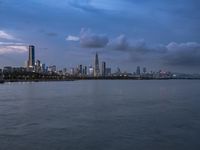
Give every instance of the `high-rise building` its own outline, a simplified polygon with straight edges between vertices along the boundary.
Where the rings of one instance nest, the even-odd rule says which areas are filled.
[[[29,52],[28,65],[29,69],[30,68],[34,67],[35,63],[35,47],[32,45],[30,45],[29,48]]]
[[[4,70],[0,69],[0,81],[3,80],[3,71]]]
[[[83,75],[87,75],[87,66],[84,66],[83,71]]]
[[[112,75],[111,70],[111,68],[106,68],[106,76],[111,76]]]
[[[147,70],[145,66],[143,69],[143,73],[146,74]]]
[[[46,72],[46,68],[44,63],[42,63],[41,65],[40,63],[41,70],[44,74]]]
[[[36,72],[40,72],[41,70],[41,64],[40,60],[36,60],[35,65],[35,70]]]
[[[96,53],[95,57],[94,70],[94,77],[98,77],[100,74],[99,61],[98,57],[98,53]]]
[[[93,76],[94,74],[94,68],[91,66],[89,66],[89,76]]]
[[[74,68],[70,68],[70,75],[74,75],[75,73],[75,69]]]
[[[36,60],[35,65],[39,67],[40,67],[41,63],[40,60]]]
[[[102,75],[103,76],[107,75],[106,74],[106,61],[105,63],[103,60],[101,68],[102,67],[101,69]]]
[[[81,75],[83,74],[83,67],[84,66],[80,65],[78,67],[78,74]]]
[[[138,75],[140,75],[140,66],[137,66],[136,73]]]
[[[55,73],[57,70],[55,65],[52,65],[48,67],[48,72],[54,73],[53,72]]]

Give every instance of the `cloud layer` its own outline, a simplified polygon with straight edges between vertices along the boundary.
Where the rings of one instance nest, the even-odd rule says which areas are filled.
[[[11,35],[2,30],[0,30],[0,39],[12,40],[16,39]]]
[[[0,45],[0,55],[5,54],[21,53],[24,53],[28,51],[28,50],[27,46],[23,45]]]
[[[141,62],[147,60],[152,61],[150,60],[155,60],[155,59],[161,63],[161,64],[169,66],[196,66],[200,65],[200,44],[195,42],[178,43],[174,42],[170,42],[170,43],[166,45],[162,44],[158,44],[150,45],[146,43],[144,39],[135,40],[129,39],[123,34],[115,38],[109,39],[109,37],[105,35],[101,35],[90,32],[92,31],[87,29],[82,29],[80,35],[81,36],[73,36],[69,35],[66,40],[73,41],[79,41],[81,46],[82,47],[90,49],[91,48],[105,48],[106,50],[114,52],[117,51],[121,52],[126,53],[130,56],[129,60],[133,62]]]
[[[2,30],[0,30],[0,40],[4,40],[2,41],[0,41],[0,55],[5,54],[21,53],[24,53],[28,51],[27,46],[23,43],[17,43],[12,41],[16,41],[17,40],[13,35],[9,34],[6,32]]]
[[[22,52],[24,48],[20,47],[16,48],[12,46],[26,46],[22,42],[36,45],[36,53],[40,60],[44,60],[48,65],[48,61],[62,67],[67,67],[70,65],[77,65],[77,63],[90,64],[94,51],[101,51],[100,57],[109,58],[104,60],[114,66],[119,64],[128,71],[133,69],[136,65],[148,65],[153,68],[166,67],[179,70],[179,66],[183,66],[183,70],[190,70],[194,65],[193,71],[200,70],[198,45],[200,42],[200,13],[199,9],[200,5],[200,1],[196,0],[114,0],[66,0],[57,2],[57,0],[29,0],[25,1],[7,0],[0,0],[0,42],[7,42],[7,44],[1,45],[1,53],[9,53],[9,57],[12,57],[20,62],[24,61],[26,58],[22,55],[25,58],[16,57],[11,54]],[[8,63],[2,60],[6,57],[1,54],[1,61],[2,66]],[[48,51],[43,51],[42,47],[48,48]],[[83,26],[85,28],[81,32],[77,34]],[[66,44],[66,40],[71,42],[72,43]],[[77,56],[82,56],[76,61]],[[16,43],[20,41],[23,44]],[[151,63],[156,60],[155,64]],[[92,29],[92,31],[87,29],[88,28]],[[158,63],[160,66],[156,66]]]
[[[165,63],[169,65],[186,66],[186,67],[191,66],[199,66],[200,64],[200,44],[195,42],[180,43],[180,44],[173,42],[171,43],[170,43],[166,46],[167,50],[168,50],[166,55],[163,58]]]
[[[66,37],[67,42],[68,41],[78,41],[80,42],[80,46],[84,48],[102,48],[106,46],[107,46],[107,45],[109,41],[108,37],[107,36],[102,34],[100,35],[101,34],[96,34],[92,32],[91,31],[90,29],[86,29],[82,28],[79,36],[69,35]]]

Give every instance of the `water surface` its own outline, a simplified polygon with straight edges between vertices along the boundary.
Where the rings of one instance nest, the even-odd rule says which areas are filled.
[[[0,150],[134,150],[200,150],[200,81],[196,80],[180,80],[158,81],[133,81],[84,81],[62,82],[15,83],[0,84]]]

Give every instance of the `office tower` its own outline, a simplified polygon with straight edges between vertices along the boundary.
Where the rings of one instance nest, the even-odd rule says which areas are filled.
[[[46,72],[46,68],[44,63],[42,64],[40,64],[41,70],[43,73]]]
[[[35,47],[32,45],[30,45],[29,48],[29,54],[28,63],[28,67],[34,67],[35,63]]]
[[[56,72],[56,66],[54,65],[52,65],[48,67],[48,71],[52,73],[52,72]]]
[[[94,77],[95,77],[99,76],[100,72],[99,65],[98,53],[96,53],[95,58],[94,71]]]
[[[91,66],[89,66],[89,75],[92,76],[94,75],[94,68]]]
[[[35,65],[35,70],[36,72],[40,72],[41,70],[41,64],[40,60],[36,60]]]
[[[74,68],[70,68],[70,75],[74,75],[75,73],[75,69]]]
[[[63,73],[66,74],[67,72],[67,68],[63,68]]]
[[[83,73],[85,75],[87,75],[87,66],[85,66],[83,70],[84,70]]]
[[[105,76],[106,74],[106,62],[102,62],[102,66],[101,70],[102,72],[102,76]]]
[[[136,74],[139,75],[140,75],[140,66],[137,66]]]
[[[35,66],[40,67],[41,62],[39,61],[41,60],[36,60]]]
[[[117,69],[116,73],[118,74],[121,74],[121,70],[118,66]]]
[[[143,73],[146,74],[147,70],[145,66],[143,69]]]
[[[4,70],[0,69],[0,80],[3,80],[3,71]]]
[[[84,66],[80,65],[78,67],[78,74],[81,75],[83,74],[83,67]]]
[[[111,68],[106,68],[106,76],[111,76]]]

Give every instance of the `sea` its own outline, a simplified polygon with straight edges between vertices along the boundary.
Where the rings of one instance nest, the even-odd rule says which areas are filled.
[[[200,150],[200,80],[79,80],[81,81],[49,82],[21,82],[0,84],[0,150]]]

